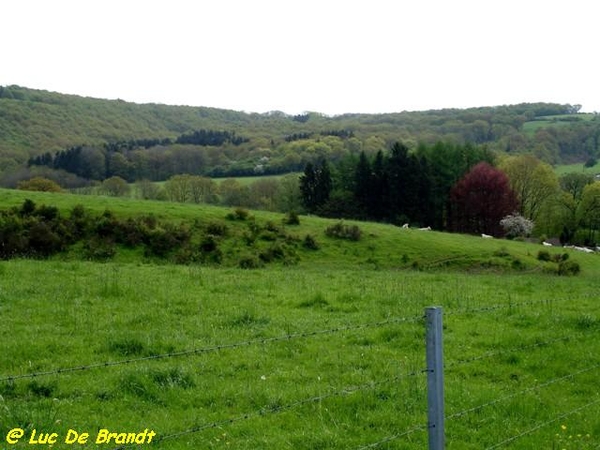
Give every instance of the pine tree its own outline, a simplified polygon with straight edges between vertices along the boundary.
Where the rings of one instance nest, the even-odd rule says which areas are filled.
[[[363,150],[360,154],[358,162],[355,170],[354,189],[354,196],[362,209],[367,213],[371,199],[372,176],[371,167],[366,155]]]
[[[302,197],[302,202],[304,206],[309,212],[313,212],[316,207],[315,193],[316,189],[316,176],[315,169],[313,164],[309,162],[306,166],[303,174],[300,178],[300,189]]]
[[[380,149],[377,153],[372,166],[372,171],[371,186],[369,187],[370,197],[368,205],[369,216],[376,220],[381,220],[389,216],[389,184],[386,167],[386,161],[383,153]]]
[[[330,169],[326,161],[322,161],[320,165],[316,166],[311,163],[306,164],[304,173],[300,178],[300,188],[303,204],[308,211],[313,213],[328,200],[332,189],[332,182]]]

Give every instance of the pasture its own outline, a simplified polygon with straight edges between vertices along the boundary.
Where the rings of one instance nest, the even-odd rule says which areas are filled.
[[[585,163],[577,163],[573,164],[564,164],[555,166],[554,170],[557,175],[560,176],[570,173],[581,173],[591,175],[595,175],[600,171],[600,166],[597,164],[591,167],[585,167]]]
[[[582,266],[579,276],[557,276],[551,263],[536,260],[540,245],[414,230],[352,221],[364,231],[361,241],[353,242],[326,237],[322,231],[335,221],[303,216],[300,224],[288,232],[315,235],[321,245],[318,251],[300,250],[297,265],[273,264],[249,271],[234,266],[175,265],[121,252],[109,263],[87,262],[70,253],[47,260],[18,259],[0,262],[0,341],[0,434],[3,440],[12,428],[67,436],[69,429],[90,433],[93,439],[102,428],[121,433],[156,431],[156,440],[147,447],[164,449],[215,448],[256,449],[354,449],[367,448],[410,449],[427,447],[426,389],[423,308],[443,306],[446,372],[446,432],[448,449],[523,448],[595,449],[600,439],[600,406],[597,385],[600,363],[598,288],[600,256],[566,252]],[[19,205],[26,197],[67,210],[79,201],[95,212],[109,208],[118,215],[152,214],[175,221],[222,219],[228,209],[121,199],[1,191],[3,207]],[[255,211],[256,222],[281,220],[282,215]],[[9,448],[31,448],[24,441]],[[57,445],[53,448],[88,447]]]
[[[575,115],[571,114],[567,114],[548,116],[542,116],[533,120],[528,121],[523,124],[523,131],[532,137],[539,128],[562,127],[568,126],[574,122],[589,121],[593,120],[597,116],[593,113],[580,113]]]

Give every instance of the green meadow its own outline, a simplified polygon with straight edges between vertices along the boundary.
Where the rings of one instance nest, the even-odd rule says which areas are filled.
[[[555,173],[560,176],[570,173],[580,173],[590,175],[595,175],[599,172],[600,166],[597,164],[591,167],[586,167],[584,163],[578,163],[574,164],[569,164],[557,165],[555,168]]]
[[[570,127],[575,122],[588,122],[594,120],[596,114],[590,113],[580,113],[575,115],[571,114],[563,114],[546,116],[542,116],[526,122],[523,125],[523,132],[531,136],[534,135],[537,130],[542,128],[557,127]]]
[[[32,448],[28,440],[55,432],[57,442],[51,448],[121,448],[122,433],[156,432],[152,442],[141,447],[162,449],[404,449],[427,448],[427,419],[424,308],[441,305],[444,312],[446,435],[447,449],[531,448],[595,449],[600,441],[600,398],[596,384],[600,372],[599,297],[600,256],[529,243],[400,228],[382,224],[343,222],[362,231],[358,241],[327,236],[324,231],[339,221],[300,216],[300,225],[283,225],[285,215],[251,210],[251,220],[227,220],[228,208],[115,198],[1,190],[1,208],[19,207],[27,197],[39,204],[54,205],[65,215],[78,203],[97,215],[108,209],[121,218],[149,215],[179,224],[224,223],[228,228],[221,264],[181,264],[149,257],[139,250],[120,248],[109,262],[87,261],[76,247],[46,260],[22,258],[0,261],[0,438],[6,448]],[[239,257],[271,243],[243,238],[249,227],[262,227],[274,222],[293,248],[295,258],[270,261],[255,269],[240,269]],[[558,259],[577,262],[581,272],[568,276],[558,275]],[[24,436],[15,445],[6,441],[12,429],[23,429]],[[111,443],[94,443],[102,429],[114,433]],[[86,444],[65,444],[75,434],[89,433]],[[299,244],[309,234],[318,248],[307,248]],[[539,260],[539,252],[546,250],[551,260]]]

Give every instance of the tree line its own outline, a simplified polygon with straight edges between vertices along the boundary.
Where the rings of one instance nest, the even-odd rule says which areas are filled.
[[[531,152],[540,159],[551,164],[583,161],[600,156],[600,116],[592,114],[578,114],[579,105],[539,103],[460,109],[382,114],[347,114],[331,117],[313,112],[292,116],[277,111],[263,114],[251,114],[205,107],[174,107],[163,105],[137,105],[121,101],[98,100],[10,86],[0,90],[0,171],[5,178],[25,167],[29,158],[78,146],[124,155],[129,164],[129,174],[107,172],[105,177],[126,175],[140,179],[165,180],[176,173],[169,168],[180,163],[182,153],[194,153],[197,160],[203,159],[202,170],[193,174],[209,176],[237,176],[258,173],[271,174],[303,169],[307,162],[316,162],[320,157],[335,162],[349,154],[358,155],[362,150],[370,157],[381,148],[389,148],[394,142],[401,141],[413,151],[420,141],[430,146],[439,140],[456,144],[487,145],[491,150],[516,154]],[[210,130],[236,130],[235,137],[214,135]],[[220,144],[217,153],[212,146],[203,146],[207,141]],[[196,134],[187,130],[206,130]],[[176,142],[185,129],[185,137]],[[120,163],[117,156],[112,165]],[[187,147],[184,152],[177,147]]]
[[[412,152],[403,143],[395,143],[388,152],[380,151],[370,158],[363,152],[356,158],[349,158],[332,167],[324,160],[317,164],[307,164],[299,181],[303,207],[309,212],[323,216],[378,221],[420,227],[430,226],[438,230],[499,236],[510,235],[511,229],[501,223],[506,217],[517,217],[518,226],[529,223],[524,229],[532,229],[539,238],[556,237],[563,243],[574,243],[595,246],[600,225],[600,183],[591,175],[572,173],[558,177],[550,166],[531,154],[510,156],[494,153],[484,147],[440,142],[431,146],[421,144]]]
[[[156,139],[141,139],[106,143],[101,147],[79,145],[53,153],[47,152],[29,159],[28,166],[44,166],[57,170],[63,170],[87,180],[102,180],[115,176],[120,177],[130,182],[141,179],[163,180],[174,174],[186,172],[205,173],[209,160],[207,147],[220,147],[227,143],[238,146],[249,140],[233,132],[210,130],[197,130],[191,133],[181,135],[173,142],[170,138]],[[180,144],[175,151],[166,151],[169,145]]]
[[[452,187],[472,166],[481,161],[494,162],[494,154],[483,147],[445,143],[438,143],[433,146],[420,145],[413,153],[404,143],[397,142],[387,151],[380,150],[372,158],[362,151],[357,158],[347,158],[330,171],[327,161],[322,161],[317,167],[308,164],[300,181],[303,203],[308,211],[322,215],[388,222],[400,225],[406,223],[431,226],[441,229],[447,228],[448,211],[448,196]]]
[[[600,184],[592,175],[580,173],[557,176],[551,166],[531,154],[513,155],[497,154],[484,146],[464,145],[442,142],[432,145],[420,144],[414,151],[398,141],[388,150],[380,150],[370,155],[364,152],[332,162],[325,159],[307,163],[300,177],[292,174],[277,178],[265,177],[249,183],[230,178],[218,182],[211,178],[187,173],[172,175],[162,185],[145,178],[131,185],[117,175],[107,179],[96,188],[89,187],[77,192],[113,195],[133,195],[145,199],[212,204],[283,212],[310,213],[328,217],[367,220],[469,233],[482,233],[498,236],[511,233],[499,223],[508,216],[517,217],[518,225],[529,231],[539,238],[556,237],[563,243],[595,245],[600,224]],[[58,185],[48,186],[47,180],[36,179],[18,184],[20,189],[57,191]]]

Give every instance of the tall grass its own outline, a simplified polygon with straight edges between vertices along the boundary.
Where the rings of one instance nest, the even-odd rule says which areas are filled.
[[[98,428],[126,431],[153,429],[162,437],[215,422],[220,425],[162,441],[156,448],[357,448],[426,423],[423,325],[421,318],[425,306],[440,305],[446,310],[447,412],[453,414],[597,364],[598,309],[589,277],[563,278],[545,275],[495,275],[321,267],[272,268],[254,271],[186,266],[15,260],[0,263],[0,307],[2,311],[0,374],[5,376],[134,359],[132,363],[1,382],[1,434],[14,427],[44,429],[64,435],[69,428],[95,433]],[[595,392],[597,372],[590,371],[573,378],[447,421],[448,444],[454,448],[485,448],[535,423],[547,421],[586,402]],[[600,425],[596,407],[563,422],[598,440]],[[556,441],[557,423],[521,440],[548,448]],[[389,448],[425,447],[427,434],[417,431],[390,444]],[[196,347],[211,350],[179,357],[151,358]],[[330,332],[300,337],[302,333],[325,330]],[[232,425],[221,422],[238,417]],[[290,339],[268,340],[289,335]],[[396,323],[392,318],[410,319]]]
[[[362,229],[358,242],[326,236],[325,231],[334,221],[300,216],[300,224],[285,228],[290,233],[315,236],[319,249],[301,249],[297,265],[272,264],[253,271],[230,266],[175,265],[122,252],[109,263],[86,262],[69,253],[47,261],[19,259],[0,262],[0,437],[16,427],[65,435],[70,428],[93,435],[103,427],[115,432],[156,431],[159,440],[154,448],[319,449],[355,449],[402,434],[380,448],[410,449],[426,447],[426,405],[423,309],[436,304],[444,308],[448,448],[483,449],[520,434],[518,448],[589,448],[600,439],[600,407],[578,408],[597,398],[599,309],[597,279],[600,272],[599,256],[568,252],[582,269],[578,276],[558,277],[554,262],[537,260],[540,245],[398,228],[379,224],[347,222]],[[119,217],[149,214],[176,222],[221,223],[229,209],[95,197],[85,205],[93,212],[111,208]],[[83,197],[1,191],[3,205],[19,206],[26,197],[67,211]],[[246,221],[226,221],[231,248],[249,245],[233,237],[247,226]],[[252,211],[257,223],[281,223],[282,215]],[[30,448],[24,443],[13,448]]]

